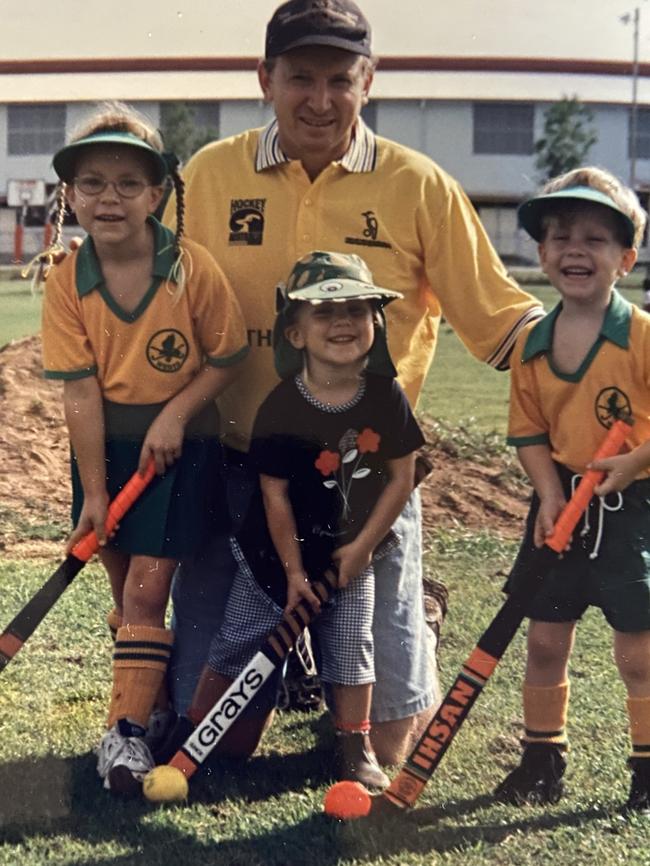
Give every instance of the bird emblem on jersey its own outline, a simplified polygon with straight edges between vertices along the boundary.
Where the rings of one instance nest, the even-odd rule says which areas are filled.
[[[177,372],[183,365],[187,359],[189,348],[187,340],[181,332],[175,329],[166,329],[156,332],[150,339],[146,348],[147,359],[152,366],[161,372],[170,373]]]
[[[596,415],[600,424],[606,428],[609,429],[613,424],[619,418],[624,420],[631,417],[632,411],[630,401],[626,394],[615,386],[611,386],[600,391],[595,402],[595,407]]]

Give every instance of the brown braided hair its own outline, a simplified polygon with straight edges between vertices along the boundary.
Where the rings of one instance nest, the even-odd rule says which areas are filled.
[[[33,292],[40,288],[47,276],[48,272],[59,256],[64,255],[66,251],[63,241],[63,228],[66,209],[66,184],[60,180],[55,190],[55,206],[53,210],[54,234],[48,247],[43,251],[37,254],[21,271],[21,276],[26,279],[35,267],[31,286]]]

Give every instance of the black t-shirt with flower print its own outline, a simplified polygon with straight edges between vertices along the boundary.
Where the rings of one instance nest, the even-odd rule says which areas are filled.
[[[258,411],[253,430],[250,456],[252,465],[259,473],[287,479],[289,496],[297,526],[305,569],[315,576],[327,565],[332,551],[354,539],[364,525],[387,481],[387,461],[408,455],[423,445],[424,439],[402,390],[395,380],[367,372],[361,392],[344,407],[328,407],[314,400],[299,379],[282,381],[267,397]],[[260,493],[258,489],[242,529],[236,536],[259,584],[277,600],[279,584],[284,589],[284,574],[268,534]]]

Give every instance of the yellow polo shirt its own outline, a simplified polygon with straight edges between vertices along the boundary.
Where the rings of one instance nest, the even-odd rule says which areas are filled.
[[[561,309],[560,303],[542,320],[530,326],[519,337],[511,358],[511,395],[508,443],[518,447],[537,444],[548,444],[556,461],[581,474],[606,435],[606,430],[620,411],[631,415],[635,421],[626,444],[633,448],[650,439],[650,316],[628,302],[614,289],[600,333],[578,370],[569,375],[554,368],[551,354],[555,321]],[[649,468],[638,477],[650,476]]]
[[[167,401],[185,387],[206,363],[216,366],[229,366],[242,360],[248,352],[244,322],[239,305],[227,280],[207,251],[192,241],[182,241],[191,264],[185,290],[176,304],[173,297],[175,286],[165,285],[173,260],[173,233],[151,218],[155,245],[151,285],[137,308],[130,313],[119,307],[106,288],[91,237],[86,238],[80,248],[51,270],[46,282],[43,307],[42,330],[44,373],[46,378],[69,380],[97,375],[103,396],[108,400],[124,404],[149,404]]]
[[[460,185],[427,157],[375,135],[359,120],[351,146],[343,158],[328,165],[312,183],[299,162],[286,159],[280,148],[276,120],[268,126],[208,145],[191,159],[184,172],[186,187],[186,232],[209,249],[228,277],[243,308],[251,351],[237,385],[219,399],[227,439],[232,446],[246,450],[255,411],[276,382],[271,336],[275,313],[275,286],[287,278],[296,260],[315,249],[356,253],[366,260],[377,284],[402,292],[406,297],[387,306],[389,348],[408,399],[415,405],[433,356],[441,312],[476,358],[504,368],[516,334],[526,321],[543,313],[537,301],[520,290],[507,274]],[[165,216],[173,223],[174,204],[172,200]]]

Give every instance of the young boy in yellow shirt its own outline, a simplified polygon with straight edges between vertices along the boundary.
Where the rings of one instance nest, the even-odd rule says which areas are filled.
[[[520,336],[513,358],[509,436],[535,489],[524,540],[505,589],[514,590],[535,547],[540,547],[569,496],[574,479],[591,466],[606,473],[588,509],[583,530],[547,575],[540,591],[529,602],[528,652],[523,697],[525,731],[521,763],[496,789],[497,800],[514,804],[556,802],[562,793],[568,743],[565,730],[569,697],[568,666],[578,620],[590,604],[601,608],[614,633],[614,656],[626,689],[632,748],[630,760],[632,783],[627,809],[645,812],[650,804],[650,316],[623,299],[614,284],[634,266],[647,218],[634,193],[605,171],[591,167],[574,170],[549,182],[538,195],[519,208],[520,223],[538,243],[541,266],[561,296],[561,302],[545,317]],[[618,417],[632,417],[634,424],[624,454],[589,464],[604,431]]]

